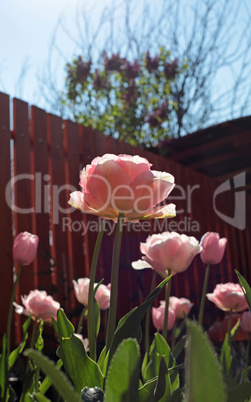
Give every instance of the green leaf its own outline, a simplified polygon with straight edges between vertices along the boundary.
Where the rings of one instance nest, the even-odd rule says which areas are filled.
[[[41,384],[40,383],[39,390],[40,394],[45,394],[50,387],[51,387],[52,383],[50,377],[46,376]],[[61,359],[59,359],[56,365],[59,370],[63,365],[63,363]]]
[[[19,344],[17,348],[12,351],[9,357],[8,366],[9,371],[10,369],[15,363],[19,355],[20,354],[21,354],[25,346],[28,335],[26,333],[25,338],[20,344]]]
[[[233,328],[232,328],[230,332],[231,338],[233,340],[237,333],[240,326],[240,319],[239,317],[236,323]]]
[[[40,393],[33,393],[32,397],[33,395],[35,399],[35,401],[40,402],[52,402],[42,394]]]
[[[93,313],[94,325],[95,337],[97,337],[99,333],[100,325],[100,309],[96,300],[95,299]],[[96,341],[95,342],[96,344]]]
[[[150,348],[149,357],[149,362],[144,372],[143,373],[143,377],[144,381],[150,380],[151,379],[159,375],[159,369],[162,358],[164,358],[164,360],[166,364],[166,371],[169,367],[170,349],[167,343],[163,337],[163,336],[158,333],[157,332]]]
[[[44,345],[43,336],[42,338],[43,328],[44,323],[41,319],[36,335],[35,344],[35,349],[36,349],[41,352],[43,349]]]
[[[106,380],[105,397],[106,402],[116,401],[131,402],[138,402],[139,367],[139,360],[140,356],[138,343],[133,339],[127,339],[122,341],[122,342],[117,349],[111,361]]]
[[[235,269],[235,273],[237,274],[239,280],[240,286],[241,286],[247,302],[249,307],[250,312],[251,310],[251,289],[249,285],[243,276],[236,270]]]
[[[229,343],[229,337],[227,332],[221,349],[220,362],[221,362],[224,373],[229,374],[231,369],[232,361],[231,349]]]
[[[154,390],[156,386],[157,380],[158,382],[158,377],[155,377],[155,378],[151,380],[146,382],[143,386],[139,388],[138,392],[138,396],[139,402],[154,402]]]
[[[141,369],[142,378],[144,379],[144,373],[148,364],[149,364],[150,359],[149,354],[149,352],[146,352],[143,359]]]
[[[119,320],[117,327],[117,330],[123,325],[128,318],[137,308],[136,306],[135,308],[134,308],[131,310]]]
[[[109,351],[107,355],[106,354],[106,347],[104,347],[100,354],[99,358],[97,363],[104,376],[106,375],[108,359],[109,357]]]
[[[244,402],[247,397],[248,399],[251,395],[251,382],[246,382],[241,384],[240,384],[235,387],[228,390],[227,401],[228,402]]]
[[[24,336],[25,336],[29,328],[31,320],[33,319],[31,318],[33,317],[29,316],[22,326],[23,337]]]
[[[234,386],[238,384],[244,383],[242,382],[244,381],[246,376],[246,378],[250,378],[249,377],[251,373],[251,366],[250,366],[245,369],[244,369],[238,373],[234,379]]]
[[[75,329],[72,323],[69,321],[64,312],[62,309],[59,309],[57,315],[57,321],[58,333],[57,331],[58,336],[60,339],[70,337],[75,331]]]
[[[87,387],[91,388],[96,386],[102,389],[103,387],[103,381],[104,377],[99,367],[86,353],[85,349],[81,340],[73,334],[74,328],[64,313],[60,308],[58,311],[58,322],[57,320],[60,346],[57,352],[59,357],[62,359],[65,369],[75,385],[76,391],[80,393],[81,389],[87,386]]]
[[[57,322],[52,316],[51,319],[52,325],[57,335],[58,335],[58,327]]]
[[[158,296],[165,285],[171,279],[171,275],[161,282],[150,294],[146,299],[139,307],[135,308],[133,312],[127,316],[123,323],[120,327],[116,329],[111,346],[110,353],[109,362],[112,357],[118,346],[122,341],[123,339],[130,338],[137,338],[140,332],[140,323],[144,317],[146,312],[151,305],[155,298]]]
[[[168,398],[167,402],[184,402],[184,388],[180,388],[176,390],[172,393],[172,395]]]
[[[24,348],[28,337],[28,333],[27,333],[31,320],[31,316],[29,316],[27,320],[24,323],[22,327],[23,333],[22,341],[21,342],[16,349],[13,350],[10,354],[8,364],[8,368],[10,371],[10,369],[15,363],[19,355],[20,354],[21,354]]]
[[[67,378],[56,366],[53,362],[39,352],[35,350],[25,350],[24,354],[28,356],[30,359],[34,360],[43,372],[48,376],[49,376],[55,388],[64,401],[69,402],[79,402],[80,398],[75,392],[72,386]]]
[[[186,350],[185,373],[186,379],[185,402],[226,402],[225,390],[221,368],[216,354],[213,347],[206,334],[203,333],[202,330],[198,324],[194,322],[190,322],[188,325],[188,344]]]
[[[25,369],[25,373],[23,373],[22,380],[22,393],[21,402],[26,402],[30,401],[29,395],[32,394],[35,390],[35,379],[36,371],[33,366],[34,364],[34,362],[28,361],[28,362]],[[24,353],[26,356],[26,351]]]
[[[154,401],[159,402],[166,402],[171,392],[171,385],[167,367],[164,356],[162,357],[160,362],[158,374],[158,379],[155,390],[154,395]]]
[[[8,381],[6,377],[6,359],[7,349],[6,334],[3,335],[2,344],[2,353],[0,357],[0,385],[1,395],[3,398],[5,386],[7,389],[7,381]]]

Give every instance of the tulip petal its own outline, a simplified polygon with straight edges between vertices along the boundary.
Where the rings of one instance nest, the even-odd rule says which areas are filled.
[[[154,269],[153,268],[148,262],[147,262],[141,259],[138,260],[131,263],[133,264],[131,264],[134,269],[138,270],[142,270],[148,268]]]

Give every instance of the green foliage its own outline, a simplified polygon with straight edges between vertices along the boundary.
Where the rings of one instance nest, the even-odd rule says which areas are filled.
[[[148,53],[141,55],[138,60],[130,61],[116,53],[109,57],[104,51],[100,65],[96,66],[89,60],[84,60],[79,56],[66,66],[65,92],[61,103],[71,111],[71,117],[77,122],[86,126],[128,142],[133,145],[142,144],[151,145],[168,136],[169,130],[169,122],[173,112],[177,107],[172,94],[172,85],[178,77],[179,73],[185,69],[185,64],[179,63],[177,59],[171,60],[170,51],[160,47],[158,54],[153,57]]]
[[[150,380],[151,379],[158,375],[160,364],[163,357],[164,360],[167,368],[169,367],[170,349],[167,343],[164,338],[159,334],[157,332],[150,348],[149,357],[149,362],[144,371],[142,374],[144,381]]]
[[[105,390],[105,401],[107,402],[114,401],[133,402],[138,402],[139,367],[139,360],[140,356],[138,343],[133,339],[124,339],[121,343],[114,354],[107,374]]]
[[[229,335],[228,332],[225,336],[225,340],[224,341],[221,349],[220,362],[221,362],[223,371],[227,374],[230,373],[232,362],[232,358],[230,345],[229,340]]]
[[[39,390],[40,394],[45,394],[51,386],[52,385],[52,381],[50,377],[48,376],[46,376],[41,384],[40,383]],[[62,367],[63,363],[61,359],[59,359],[56,365],[59,370]]]
[[[227,391],[227,402],[241,402],[250,401],[250,399],[245,399],[251,396],[251,382],[244,382],[246,383],[239,384],[234,387],[229,388]]]
[[[146,382],[144,385],[139,388],[138,393],[139,402],[153,402],[154,400],[154,390],[155,390],[158,379],[158,377],[155,377],[155,378],[151,380]]]
[[[7,380],[6,375],[7,374],[6,369],[6,361],[7,347],[6,340],[6,336],[4,333],[2,341],[2,353],[0,356],[0,384],[1,396],[1,400],[4,396],[4,393],[6,385]],[[9,390],[7,391],[8,395],[7,396],[9,395]]]
[[[116,349],[123,339],[130,338],[135,338],[139,340],[142,340],[138,337],[141,335],[141,331],[140,324],[146,312],[151,305],[155,298],[158,296],[165,285],[172,278],[170,276],[164,280],[155,288],[141,305],[133,310],[129,315],[128,313],[125,320],[123,317],[122,321],[116,330],[113,339],[110,351],[109,359],[111,359]]]
[[[160,363],[158,371],[158,379],[155,390],[155,400],[161,402],[166,402],[171,392],[171,385],[167,367],[166,364],[165,360],[162,356]]]
[[[57,353],[63,362],[64,368],[74,383],[76,391],[80,393],[81,389],[85,387],[92,387],[97,386],[101,388],[103,387],[103,376],[98,365],[87,355],[85,349],[81,340],[74,335],[74,328],[70,321],[67,318],[63,310],[59,309],[57,318],[58,334],[60,345]]]
[[[67,402],[79,402],[80,398],[80,392],[79,394],[79,398],[74,389],[67,378],[63,373],[63,372],[59,370],[55,364],[46,357],[39,352],[34,350],[28,350],[24,352],[28,357],[36,362],[40,368],[46,375],[50,377],[53,384],[55,388],[58,392],[61,397]],[[40,396],[40,400],[43,401],[42,394],[38,393]]]
[[[170,348],[168,344],[165,340],[162,335],[156,333],[149,352],[149,356],[144,358],[142,366],[142,376],[145,381],[150,381],[155,378],[158,378],[155,390],[154,389],[155,400],[162,401],[162,402],[167,401],[170,396],[179,386],[179,379],[178,372],[180,367],[176,368],[176,362],[171,352]]]
[[[236,270],[235,271],[238,277],[240,285],[241,286],[247,302],[249,307],[250,312],[251,310],[251,289],[244,277]]]
[[[227,402],[223,379],[222,370],[215,352],[206,334],[202,332],[201,327],[196,322],[188,323],[188,344],[186,350],[185,372],[186,376],[185,402]]]
[[[36,334],[35,345],[35,349],[36,349],[41,352],[43,349],[44,345],[43,336],[42,338],[43,328],[44,322],[41,320],[39,324],[39,326]]]

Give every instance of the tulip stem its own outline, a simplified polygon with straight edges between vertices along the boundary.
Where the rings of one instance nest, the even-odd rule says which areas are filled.
[[[14,284],[12,291],[9,308],[8,315],[7,323],[6,342],[6,347],[5,368],[5,377],[4,394],[3,392],[4,397],[3,400],[5,400],[6,399],[8,383],[8,364],[10,352],[10,348],[11,330],[12,315],[13,309],[13,303],[15,299],[16,290],[19,280],[21,273],[22,267],[22,263],[19,263],[18,267],[18,271],[15,279]]]
[[[206,291],[207,291],[209,276],[210,268],[210,264],[207,265],[207,266],[205,275],[203,288],[201,300],[199,314],[199,323],[202,327],[203,323],[204,309],[205,303]]]
[[[105,220],[101,220],[101,224],[97,238],[93,255],[90,274],[90,278],[88,298],[88,312],[87,325],[88,329],[89,347],[89,354],[92,359],[96,361],[96,337],[93,318],[94,312],[94,286],[97,266],[99,255],[101,244],[105,226]]]
[[[10,344],[11,330],[11,326],[13,307],[13,303],[15,299],[15,297],[17,285],[19,281],[20,275],[21,275],[22,263],[19,263],[18,270],[14,284],[10,301],[8,316],[7,327],[7,359],[8,359],[10,352]]]
[[[171,344],[171,350],[173,350],[176,342],[176,337],[175,337],[177,326],[177,319],[175,319],[174,325],[172,329],[172,333]]]
[[[34,348],[35,340],[37,325],[38,323],[36,318],[33,324],[31,338],[30,344],[30,348]]]
[[[82,325],[85,315],[87,308],[87,306],[85,306],[82,311],[80,317],[77,328],[76,333],[79,334],[81,333],[82,329]]]
[[[106,340],[106,354],[110,349],[111,345],[116,326],[117,303],[118,291],[119,267],[119,262],[121,245],[123,228],[124,214],[120,213],[118,217],[114,244],[112,261],[111,280],[111,287],[110,306],[108,318],[108,326]]]
[[[36,334],[39,322],[36,318],[35,321],[34,320],[32,331],[30,344],[30,348],[34,348],[36,339]],[[35,391],[37,392],[38,391],[39,377],[40,371],[38,366],[34,360],[33,362],[33,366],[35,371],[34,382]],[[26,374],[28,374],[29,367],[27,363],[26,370]]]
[[[150,315],[151,311],[150,307],[147,311],[146,315],[145,324],[145,352],[148,353],[150,344],[149,341],[149,337],[150,319]],[[150,292],[150,294],[153,290],[155,285],[156,279],[156,271],[154,271],[151,283]]]
[[[167,340],[167,336],[168,320],[168,314],[169,302],[171,287],[171,277],[169,281],[166,285],[165,290],[165,310],[164,323],[163,327],[162,336],[163,336],[165,340]],[[167,276],[169,276],[170,272],[168,272]]]
[[[232,314],[233,310],[231,309],[230,308],[229,315],[228,330],[228,342],[230,348],[231,346],[231,337],[232,321]]]

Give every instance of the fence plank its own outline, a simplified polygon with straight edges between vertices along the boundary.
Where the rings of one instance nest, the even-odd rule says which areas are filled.
[[[97,235],[97,231],[89,229],[82,237],[82,228],[99,220],[95,217],[76,211],[70,213],[66,205],[71,191],[79,189],[79,173],[94,157],[109,153],[124,153],[133,155],[137,154],[148,159],[156,170],[167,171],[174,175],[176,182],[186,191],[187,186],[199,185],[200,189],[192,194],[192,211],[187,211],[187,192],[184,199],[172,200],[172,195],[182,196],[178,189],[172,193],[169,201],[177,204],[177,209],[186,208],[184,212],[168,222],[167,227],[152,221],[147,231],[138,232],[134,230],[124,229],[121,257],[120,287],[118,317],[126,313],[129,309],[143,300],[148,292],[152,275],[151,271],[139,273],[131,269],[131,262],[141,257],[139,243],[145,241],[149,233],[164,230],[174,230],[170,223],[175,223],[179,231],[200,238],[207,230],[216,231],[229,239],[227,249],[222,263],[210,271],[210,292],[218,281],[237,280],[234,271],[235,267],[250,280],[251,249],[249,245],[250,241],[250,197],[247,195],[247,227],[241,232],[218,217],[213,207],[213,194],[219,183],[191,169],[146,150],[126,144],[69,121],[64,122],[64,136],[62,132],[62,122],[60,118],[50,115],[47,119],[45,111],[32,107],[31,122],[28,117],[28,104],[17,99],[13,101],[14,175],[20,175],[14,186],[14,204],[22,210],[16,211],[12,217],[10,209],[6,205],[3,191],[0,197],[0,216],[5,225],[3,243],[7,252],[1,253],[1,261],[11,264],[11,226],[15,229],[15,234],[25,230],[39,233],[40,239],[38,261],[24,270],[20,282],[21,294],[27,294],[36,287],[50,289],[63,304],[64,308],[72,314],[78,313],[81,308],[75,298],[72,288],[72,280],[89,275],[90,264]],[[174,277],[172,283],[172,294],[192,298],[198,305],[204,276],[205,268],[198,255],[187,271]],[[8,108],[9,97],[0,93],[0,152],[1,160],[10,167],[10,140]],[[110,282],[111,258],[114,236],[105,233],[98,266],[97,279],[105,278],[104,283]],[[226,193],[217,205],[230,215],[234,197]],[[4,189],[11,175],[10,168],[0,171],[0,184]],[[200,229],[195,233],[184,225],[185,217],[200,223]],[[63,232],[62,220],[65,216],[71,220],[70,228]],[[211,304],[206,302],[206,311],[216,317]],[[13,283],[11,270],[5,281]],[[55,264],[54,273],[49,269],[53,259]],[[1,132],[2,126],[7,127],[7,136]],[[57,190],[62,186],[66,186],[59,194]],[[59,222],[54,223],[58,212]],[[8,292],[8,287],[4,286],[4,292]],[[51,202],[56,204],[53,211]],[[46,259],[42,258],[47,249]],[[31,138],[28,127],[31,126]],[[37,194],[39,184],[41,192]],[[183,222],[183,228],[177,225]],[[19,325],[16,332],[20,334]],[[57,196],[60,202],[57,206]]]
[[[36,285],[40,290],[45,290],[50,294],[52,293],[51,262],[51,250],[49,237],[50,233],[50,197],[50,179],[48,165],[48,145],[46,121],[46,115],[45,111],[32,105],[31,110],[31,137],[33,142],[34,156],[35,188],[35,197],[36,201],[35,214],[34,218],[35,222],[36,232],[39,237],[39,243],[37,260]]]
[[[32,233],[35,233],[35,227],[33,217],[35,205],[34,177],[34,169],[32,165],[32,161],[33,151],[31,146],[31,142],[29,126],[28,109],[28,104],[18,99],[14,98],[13,101],[13,120],[14,142],[14,175],[17,180],[14,187],[15,205],[18,209],[14,212],[15,224],[15,230],[16,234],[25,231]],[[19,285],[17,291],[17,302],[20,303],[20,295],[28,295],[30,291],[36,288],[36,281],[35,274],[37,270],[37,263],[36,261],[29,266],[26,266],[23,270],[19,281]],[[16,334],[17,336],[17,343],[19,343],[21,339],[20,317],[16,314],[17,328]]]
[[[76,304],[73,289],[72,281],[76,276],[80,269],[84,278],[85,274],[85,266],[84,243],[82,231],[83,214],[78,210],[73,210],[70,215],[71,223],[71,229],[68,233],[68,239],[70,262],[69,266],[67,267],[67,271],[69,291],[69,296],[70,308],[74,308]],[[81,153],[79,129],[77,124],[67,120],[65,122],[64,133],[64,137],[68,158],[67,156],[66,171],[66,183],[71,185],[75,190],[79,190],[79,174],[81,167]],[[70,192],[71,191],[66,191],[68,201]]]
[[[50,148],[50,162],[49,166],[51,181],[51,217],[52,243],[53,272],[52,276],[54,288],[54,296],[56,300],[60,302],[65,311],[69,312],[68,291],[68,287],[66,269],[69,265],[69,261],[68,242],[67,237],[68,233],[67,228],[67,224],[69,219],[67,211],[68,209],[66,193],[65,162],[65,156],[63,131],[62,126],[62,119],[56,116],[49,114],[47,117],[47,124]]]
[[[11,139],[9,123],[10,119],[9,110],[9,96],[0,92],[0,158],[2,167],[0,170],[0,186],[1,190],[0,195],[0,215],[1,229],[0,233],[1,255],[0,262],[1,260],[0,277],[0,304],[1,308],[0,323],[0,341],[1,343],[3,334],[6,333],[6,328],[8,312],[13,284],[13,272],[12,249],[12,215],[10,201],[11,194],[9,192],[8,203],[5,197],[5,190],[11,178],[11,163],[14,163],[10,159],[10,139]]]

